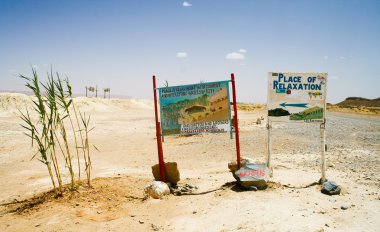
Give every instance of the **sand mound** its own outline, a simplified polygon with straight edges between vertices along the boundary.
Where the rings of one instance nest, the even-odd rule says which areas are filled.
[[[97,98],[75,97],[74,102],[81,112],[87,113],[100,112],[108,112],[118,110],[153,110],[153,101],[149,100],[139,99],[107,99]],[[19,115],[19,111],[20,109],[23,113],[27,107],[31,112],[33,107],[33,96],[29,96],[24,94],[18,93],[0,93],[0,117],[14,116]]]
[[[24,94],[16,93],[0,93],[0,116],[10,116],[14,115],[19,114],[19,110],[23,111],[24,112],[27,106],[29,111],[32,107],[32,97]]]
[[[106,99],[94,98],[78,97],[74,99],[74,101],[77,107],[83,112],[106,112],[112,110],[112,111],[117,110],[130,110],[149,109],[153,109],[153,102],[149,100],[137,99]]]

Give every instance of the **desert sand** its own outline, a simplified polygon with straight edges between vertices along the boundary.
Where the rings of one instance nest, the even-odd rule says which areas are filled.
[[[31,108],[31,97],[21,94],[0,93],[0,231],[191,231],[380,231],[380,116],[349,114],[342,112],[327,112],[327,179],[337,182],[344,189],[340,195],[328,196],[321,193],[319,184],[303,188],[320,179],[319,124],[273,124],[273,156],[274,174],[269,188],[262,191],[243,191],[234,185],[234,179],[227,167],[228,162],[235,159],[235,140],[231,140],[228,134],[213,134],[182,137],[174,136],[165,137],[164,147],[165,161],[177,161],[181,176],[180,185],[190,184],[198,187],[197,192],[209,192],[201,195],[167,196],[163,200],[144,199],[144,189],[153,179],[150,167],[158,162],[155,132],[153,101],[137,99],[100,99],[79,97],[74,100],[82,111],[90,114],[94,130],[89,136],[100,151],[92,151],[93,169],[93,188],[82,187],[74,192],[68,192],[60,199],[43,194],[52,188],[45,166],[36,160],[30,160],[34,153],[29,139],[24,135],[17,109]],[[246,111],[239,111],[241,155],[265,163],[267,132],[265,125],[266,115],[265,107],[257,107]],[[265,116],[262,124],[256,125],[256,118]],[[69,181],[67,174],[65,181]]]

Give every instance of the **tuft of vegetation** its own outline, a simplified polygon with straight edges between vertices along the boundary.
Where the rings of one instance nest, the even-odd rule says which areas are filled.
[[[276,116],[274,117],[287,116],[291,114],[288,111],[281,108],[275,108],[277,109],[272,109],[268,110],[268,116]]]
[[[257,104],[249,103],[237,102],[237,107],[239,111],[253,111],[262,109],[265,107],[261,104]],[[232,103],[231,104],[232,106]]]
[[[35,97],[33,100],[33,108],[39,119],[35,120],[30,116],[28,109],[24,112],[20,111],[20,116],[24,123],[21,126],[27,130],[26,135],[32,140],[32,147],[37,147],[37,152],[33,155],[32,159],[36,158],[46,166],[56,195],[62,195],[64,191],[64,184],[62,178],[64,175],[62,167],[66,167],[70,177],[70,189],[74,190],[80,185],[81,169],[80,149],[83,156],[87,181],[87,185],[91,187],[91,165],[89,139],[89,134],[94,128],[90,128],[90,116],[87,117],[83,114],[75,107],[72,94],[72,88],[68,79],[62,80],[57,72],[54,77],[52,70],[48,75],[48,79],[46,83],[40,83],[36,70],[32,68],[33,77],[28,77],[20,74],[19,76],[26,81],[25,86],[32,91]],[[77,167],[74,166],[72,150],[69,140],[71,132],[74,138],[75,148],[77,160]],[[70,125],[72,131],[68,131],[65,125]],[[76,180],[76,173],[79,175]]]

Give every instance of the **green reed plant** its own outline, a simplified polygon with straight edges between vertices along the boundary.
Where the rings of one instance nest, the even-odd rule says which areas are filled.
[[[26,125],[20,125],[29,132],[25,134],[32,139],[32,146],[37,145],[37,152],[33,155],[32,159],[39,155],[38,160],[45,164],[48,170],[53,186],[55,192],[58,196],[63,194],[63,189],[62,174],[60,168],[60,160],[57,156],[61,154],[69,171],[71,181],[70,188],[72,191],[76,186],[75,173],[70,150],[69,135],[65,127],[65,121],[69,120],[75,143],[78,165],[78,184],[80,184],[80,177],[81,169],[79,151],[80,147],[83,151],[83,156],[88,186],[91,186],[91,163],[89,141],[88,133],[94,128],[90,128],[90,116],[82,115],[80,111],[75,108],[72,93],[72,89],[68,77],[64,80],[60,79],[58,72],[55,79],[52,71],[48,75],[48,79],[46,83],[40,83],[36,70],[32,67],[33,77],[27,77],[21,74],[20,77],[26,80],[26,87],[30,89],[34,94],[33,105],[33,109],[38,115],[37,121],[31,119],[28,109],[26,109],[26,113],[20,112],[21,118]],[[75,126],[70,109],[73,109],[77,124]],[[78,146],[77,134],[78,130],[80,133],[80,139],[82,146]],[[40,85],[43,86],[44,92],[42,94]],[[80,121],[78,117],[78,111],[81,118]]]
[[[93,126],[90,130],[90,116],[86,117],[85,112],[83,115],[79,112],[82,122],[82,123],[84,127],[83,132],[84,130],[84,135],[85,141],[84,146],[85,154],[84,158],[85,164],[85,169],[87,177],[87,183],[90,188],[91,184],[91,170],[92,166],[90,153],[89,134],[94,128]],[[94,144],[93,146],[97,151],[98,149]]]
[[[48,139],[50,144],[51,158],[59,186],[60,192],[62,192],[62,180],[58,162],[57,158],[56,147],[56,127],[60,120],[56,101],[54,84],[53,75],[48,75],[48,80],[46,84],[41,84],[45,90],[45,100],[44,100],[46,107],[45,106],[47,115],[46,116],[48,123],[47,131]]]
[[[62,81],[60,78],[58,72],[57,74],[57,79],[56,84],[58,91],[57,95],[58,95],[62,105],[69,118],[72,129],[74,134],[76,151],[78,164],[78,182],[80,183],[81,176],[80,159],[78,148],[82,149],[83,153],[83,157],[85,157],[84,141],[82,133],[82,131],[76,107],[74,103],[73,98],[72,88],[70,84],[69,80],[67,77]],[[79,131],[80,139],[81,143],[81,147],[78,144],[77,135],[73,121],[70,111],[70,106],[71,106],[74,112],[75,117],[76,121],[77,131]],[[66,87],[66,91],[65,92],[64,87]],[[64,83],[65,85],[62,84]]]
[[[51,161],[54,160],[55,153],[53,153],[51,147],[52,145],[51,138],[49,135],[49,129],[51,125],[51,121],[45,107],[45,101],[41,93],[40,84],[36,70],[32,68],[33,76],[34,77],[30,78],[22,75],[19,76],[27,81],[26,86],[28,88],[33,92],[36,99],[33,99],[33,110],[37,113],[39,120],[35,123],[33,122],[27,109],[26,114],[25,114],[20,111],[21,115],[21,119],[27,124],[22,126],[30,132],[30,134],[25,134],[32,139],[32,146],[34,140],[37,144],[38,151],[32,158],[32,159],[36,157],[38,153],[40,156],[38,160],[45,164],[47,168],[56,194],[61,194],[63,189],[59,185],[59,193],[56,187],[56,182],[53,174],[51,165]],[[58,170],[55,168],[57,175]]]
[[[64,85],[61,83],[63,82],[60,78],[58,73],[56,73],[57,78],[54,82],[54,86],[55,85],[57,90],[56,90],[55,94],[58,100],[58,104],[60,105],[62,110],[65,115],[64,118],[69,118],[70,123],[74,137],[76,154],[77,155],[78,171],[78,183],[80,183],[80,162],[78,149],[78,145],[76,131],[75,127],[74,127],[69,108],[72,103],[72,99],[68,99],[68,97],[65,93]],[[69,169],[71,173],[72,181],[72,188],[74,188],[74,174],[72,171],[72,161],[69,146],[68,146],[66,130],[62,121],[64,120],[62,120],[60,124],[61,126],[62,136],[64,139],[66,150],[68,154],[68,161]]]

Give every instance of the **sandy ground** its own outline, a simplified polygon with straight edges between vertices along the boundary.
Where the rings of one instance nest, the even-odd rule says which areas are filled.
[[[235,140],[231,140],[228,134],[216,135],[202,135],[187,137],[165,137],[164,147],[165,161],[177,161],[181,174],[180,185],[190,184],[198,187],[199,192],[218,189],[207,194],[186,196],[169,196],[161,200],[144,199],[143,189],[152,181],[151,166],[157,162],[157,152],[152,101],[128,99],[119,100],[89,99],[80,98],[76,99],[82,111],[91,113],[95,129],[91,135],[92,141],[101,151],[92,153],[94,180],[92,189],[80,188],[77,192],[67,193],[61,198],[44,197],[44,202],[17,213],[9,213],[13,206],[5,203],[27,199],[43,194],[51,188],[46,169],[38,160],[30,160],[33,154],[30,141],[23,133],[16,108],[30,103],[30,99],[24,95],[14,94],[0,94],[0,231],[190,231],[380,231],[380,117],[339,113],[328,113],[327,129],[328,161],[327,178],[335,181],[344,188],[340,196],[328,196],[320,193],[320,186],[302,187],[320,179],[319,125],[306,124],[273,124],[273,156],[274,174],[271,187],[264,191],[242,191],[233,184],[234,179],[226,166],[235,156]],[[242,156],[265,162],[267,131],[264,124],[256,126],[256,118],[266,113],[262,109],[251,112],[239,111]],[[284,184],[296,187],[291,189]]]

